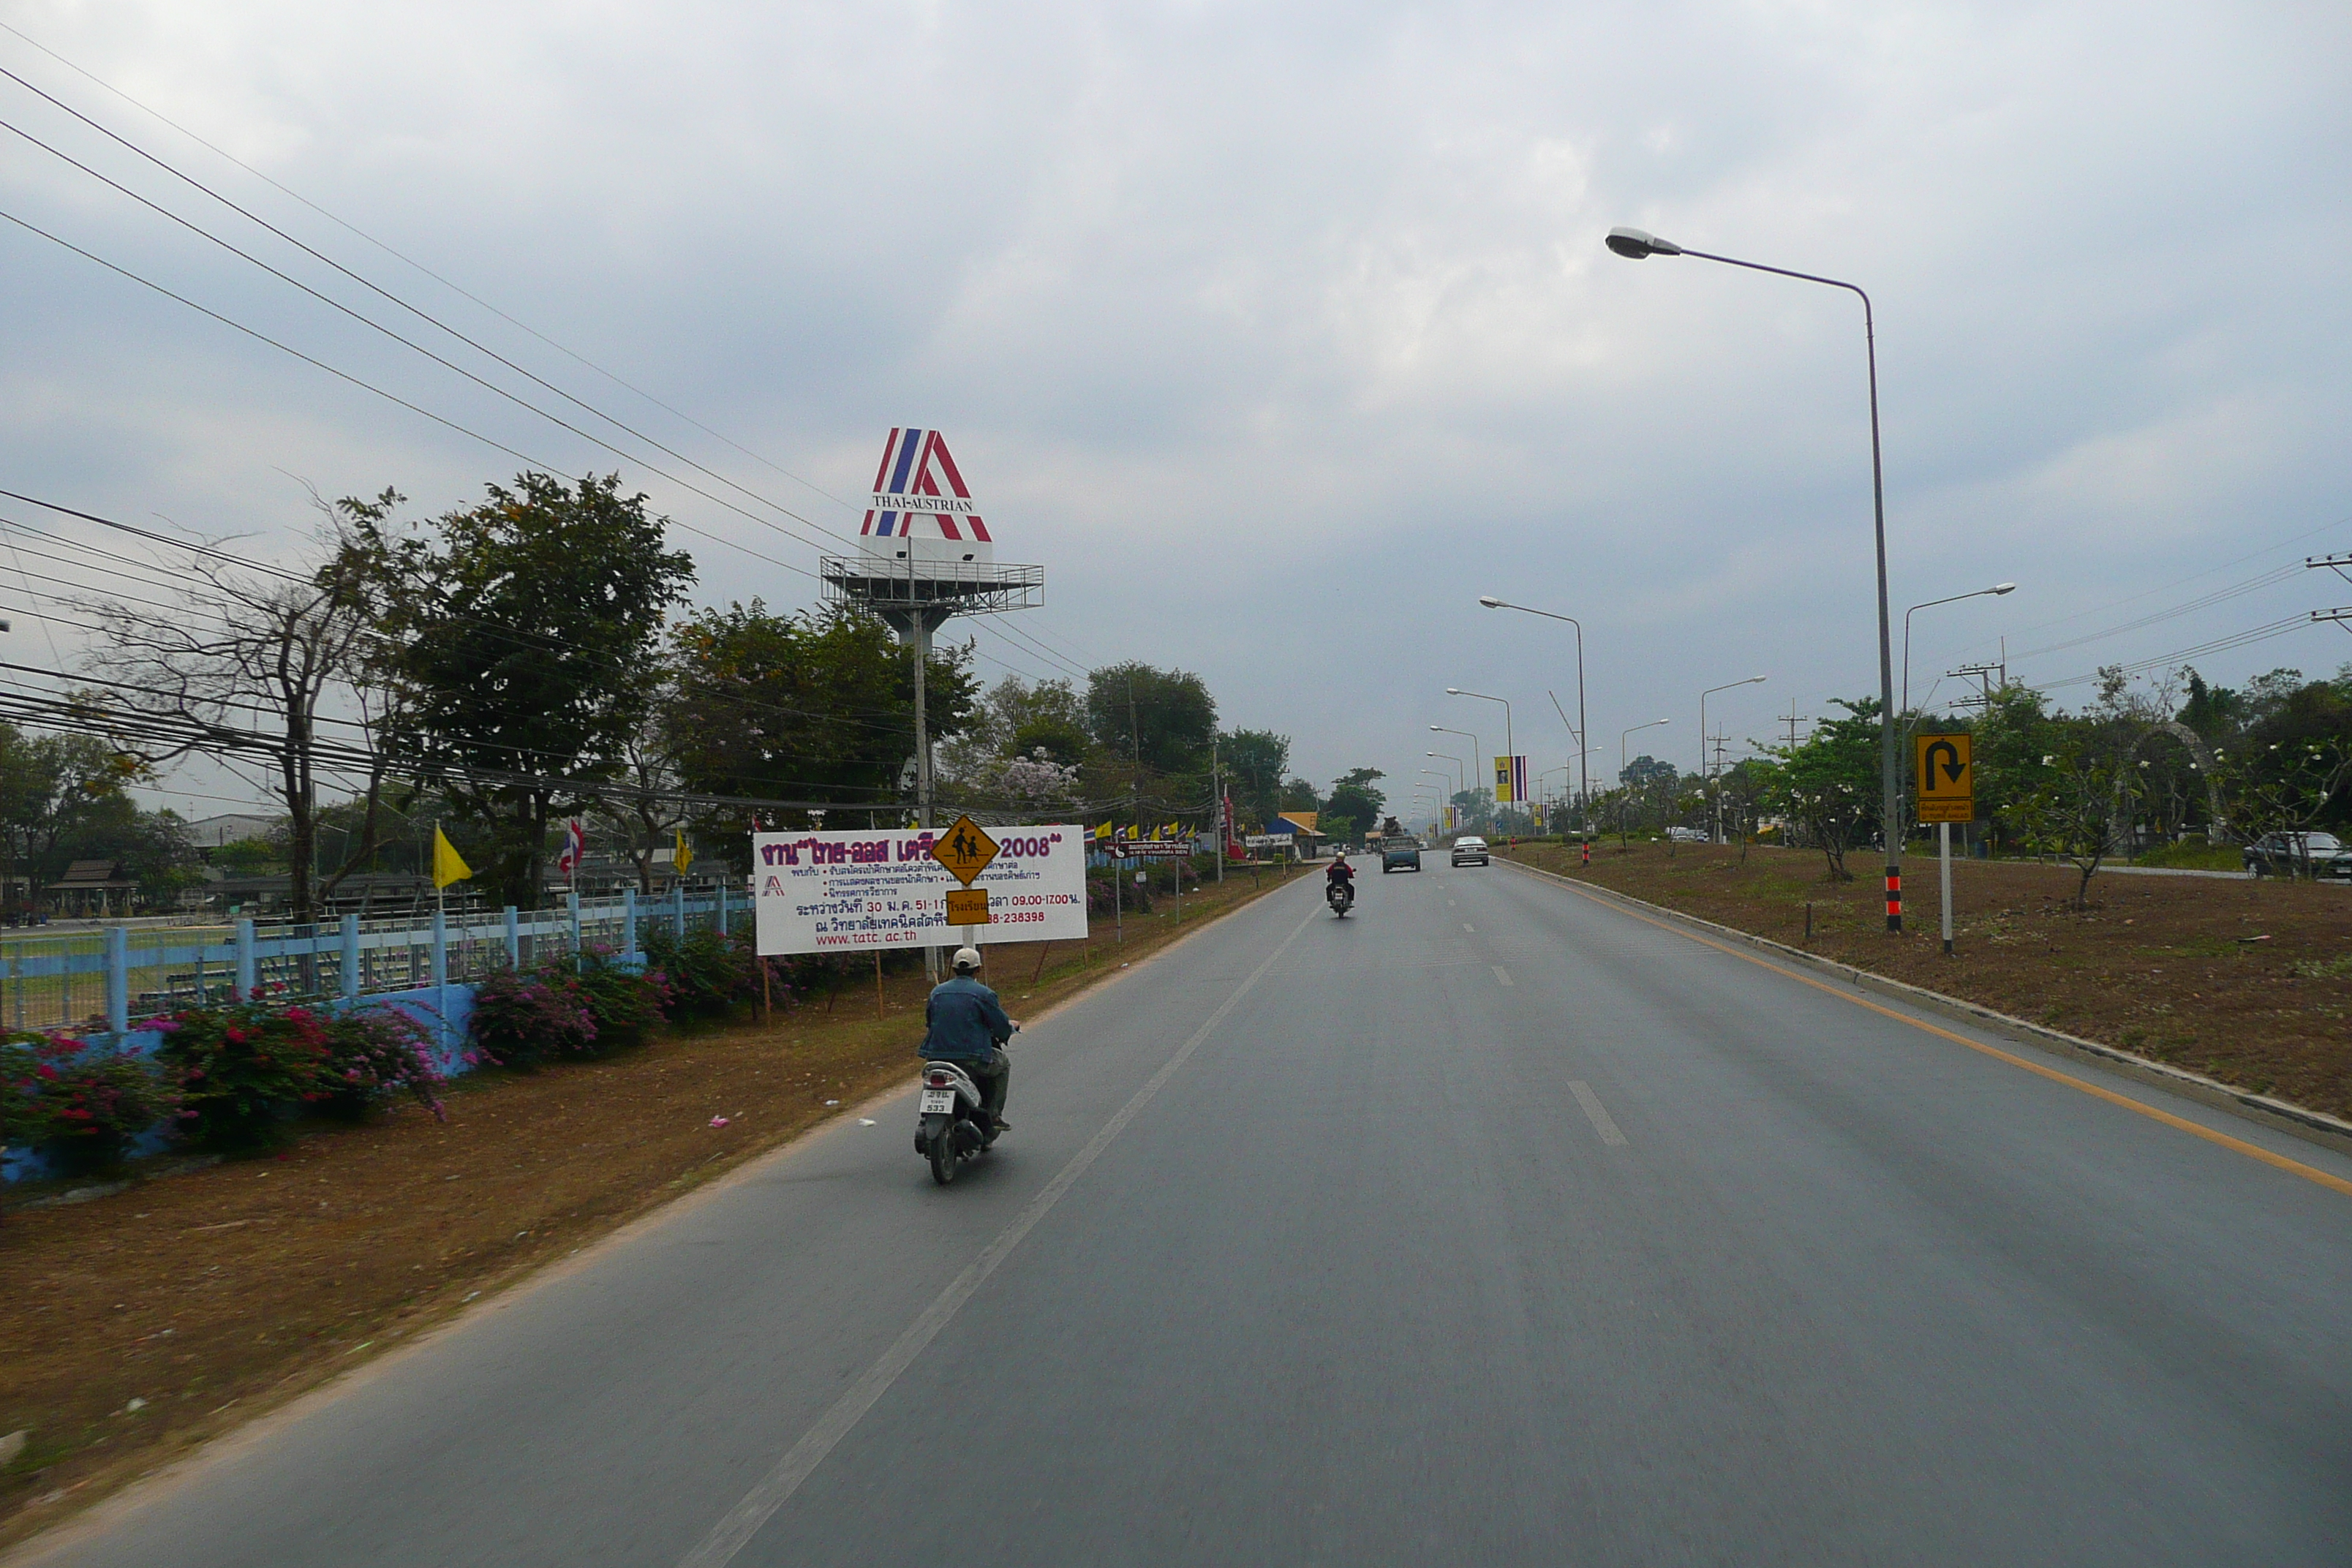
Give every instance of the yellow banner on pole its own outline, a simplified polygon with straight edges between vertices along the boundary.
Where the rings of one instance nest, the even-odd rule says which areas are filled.
[[[433,862],[433,880],[436,889],[445,889],[456,881],[469,879],[474,874],[436,822],[434,832]]]
[[[676,874],[682,875],[688,869],[694,858],[694,853],[684,837],[683,830],[676,830],[673,858],[673,869]]]

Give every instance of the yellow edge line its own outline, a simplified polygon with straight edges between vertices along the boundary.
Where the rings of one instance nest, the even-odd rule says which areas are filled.
[[[1556,877],[1560,883],[1591,901],[1602,902],[1619,912],[1774,973],[1865,1009],[2108,1102],[2342,1194],[2352,1195],[2352,1182],[2181,1117],[1854,994],[1848,989],[1804,975],[1764,957],[1741,951],[1683,927],[1640,913],[1593,892],[1569,878]]]

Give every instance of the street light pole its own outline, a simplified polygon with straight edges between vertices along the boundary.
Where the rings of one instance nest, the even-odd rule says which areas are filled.
[[[1580,747],[1589,746],[1589,732],[1586,728],[1584,659],[1580,621],[1574,617],[1511,603],[1488,595],[1480,598],[1479,603],[1489,609],[1511,609],[1569,623],[1575,628],[1577,651],[1579,710],[1578,728],[1578,742]],[[1590,801],[1589,776],[1579,756],[1579,784],[1588,810]]]
[[[2003,583],[1990,587],[1924,602],[1911,606],[1906,611],[1902,667],[1902,702],[1907,723],[1908,706],[1907,690],[1911,617],[1916,610],[1979,596],[2005,595],[2014,591],[2017,585],[2013,583]]]
[[[1685,248],[1637,228],[1612,228],[1604,241],[1612,253],[1636,260],[1654,256],[1686,256],[1849,290],[1861,300],[1864,311],[1873,468],[1878,626],[1882,694],[1882,759],[1883,823],[1885,849],[1885,929],[1892,934],[1902,931],[1901,855],[1905,817],[1901,797],[1898,730],[1894,678],[1883,484],[1883,462],[1875,371],[1874,310],[1867,292],[1851,282]]]
[[[1714,784],[1714,771],[1709,763],[1706,753],[1708,740],[1706,722],[1706,697],[1720,691],[1763,682],[1769,678],[1760,675],[1703,690],[1700,696],[1700,737],[1702,751],[1702,776],[1707,786],[1710,797],[1710,843],[1721,842],[1719,801]]]
[[[1477,737],[1475,732],[1464,731],[1436,725],[1430,725],[1430,730],[1433,732],[1440,732],[1458,735],[1471,740],[1473,743],[1472,752],[1474,760],[1479,755],[1481,751]],[[1465,769],[1465,779],[1463,786],[1464,792],[1467,791]]]
[[[1517,757],[1512,734],[1511,707],[1507,699],[1461,689],[1448,688],[1446,695],[1465,697],[1499,702],[1505,708],[1507,728],[1506,776],[1510,775],[1512,761]],[[1525,805],[1517,799],[1517,782],[1514,776],[1515,805]]]

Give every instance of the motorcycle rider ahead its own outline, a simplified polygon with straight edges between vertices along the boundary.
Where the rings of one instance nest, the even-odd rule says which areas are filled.
[[[1348,888],[1350,900],[1352,900],[1355,870],[1342,851],[1327,871],[1327,897],[1331,886],[1343,884]]]
[[[1004,1013],[996,993],[978,980],[982,957],[974,947],[959,948],[953,957],[954,977],[933,988],[927,1004],[927,1034],[919,1051],[925,1059],[959,1062],[982,1090],[982,1105],[999,1132],[1010,1130],[1002,1114],[1009,1089],[1010,1061],[1003,1046],[1021,1026]]]

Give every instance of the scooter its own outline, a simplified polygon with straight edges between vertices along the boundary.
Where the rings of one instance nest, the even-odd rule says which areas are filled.
[[[1353,885],[1351,881],[1342,880],[1333,880],[1327,886],[1327,900],[1336,918],[1343,918],[1349,913],[1353,902]]]
[[[982,1155],[999,1137],[993,1118],[983,1109],[981,1090],[961,1064],[951,1060],[929,1060],[921,1068],[921,1089],[915,1151],[929,1160],[934,1183],[944,1186],[954,1180],[961,1161]]]

